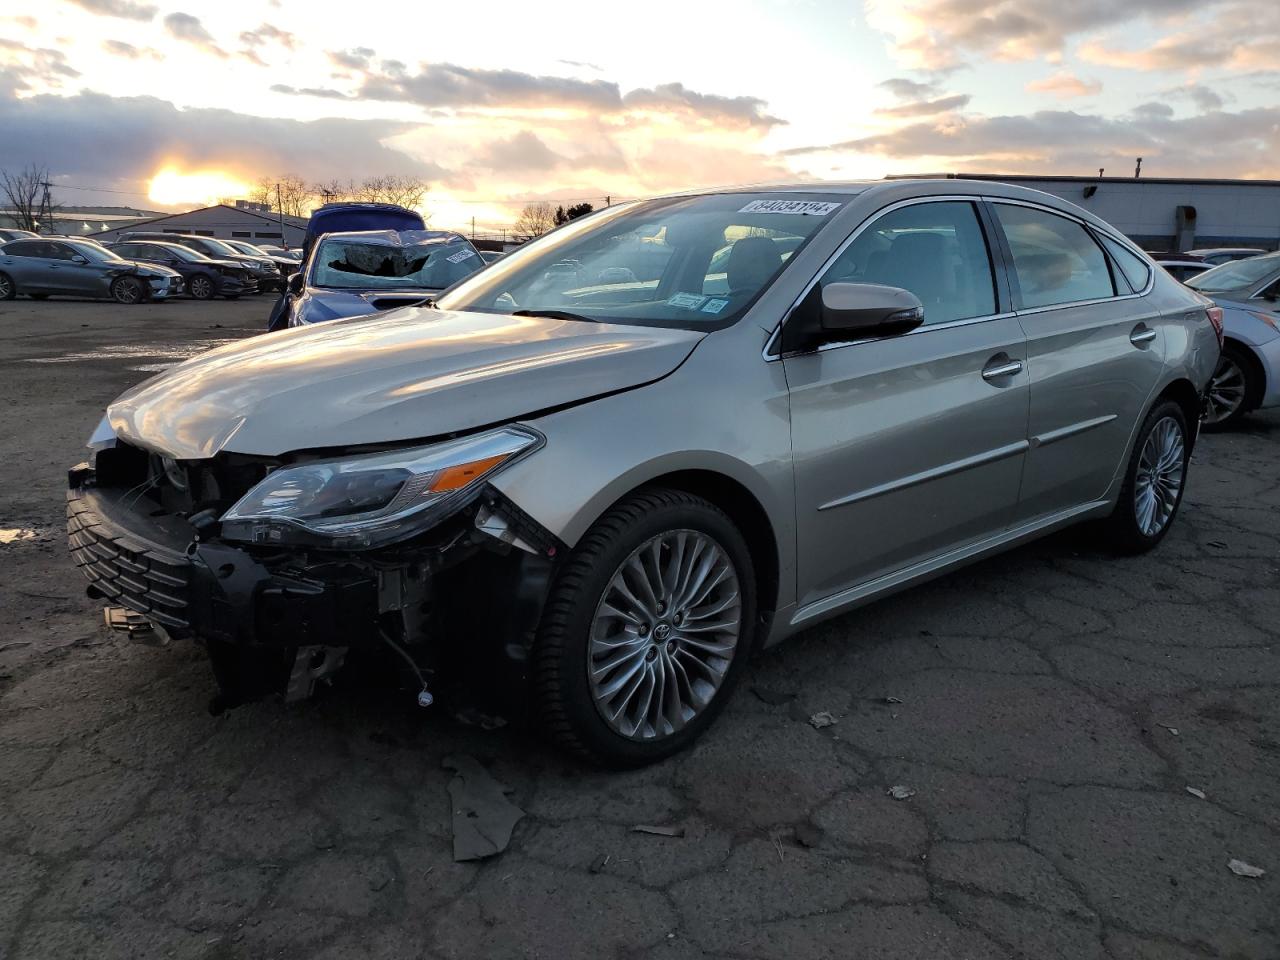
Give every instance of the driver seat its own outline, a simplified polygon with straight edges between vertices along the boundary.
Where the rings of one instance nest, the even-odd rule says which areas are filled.
[[[731,248],[726,268],[726,280],[730,296],[742,293],[755,294],[781,267],[783,262],[781,253],[775,241],[768,237],[747,237],[736,240]]]

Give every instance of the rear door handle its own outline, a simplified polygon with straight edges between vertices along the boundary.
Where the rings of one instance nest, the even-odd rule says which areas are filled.
[[[1157,331],[1145,326],[1145,324],[1139,324],[1130,334],[1130,341],[1133,345],[1138,346],[1148,343],[1155,339],[1157,335]]]
[[[982,378],[989,382],[1018,374],[1023,370],[1023,364],[1020,360],[1004,358],[1003,360],[998,357],[992,359],[982,371]]]

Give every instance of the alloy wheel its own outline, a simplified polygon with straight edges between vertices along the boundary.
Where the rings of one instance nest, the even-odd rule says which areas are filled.
[[[0,300],[8,299],[12,295],[13,291],[12,283],[6,275],[0,274]]]
[[[192,279],[189,287],[189,291],[192,296],[197,299],[209,299],[212,293],[212,284],[207,278],[198,276]]]
[[[1231,357],[1224,353],[1221,357],[1210,381],[1207,393],[1208,407],[1204,422],[1211,424],[1221,423],[1236,413],[1245,402],[1247,387],[1245,373],[1238,363]]]
[[[137,304],[142,298],[142,287],[138,281],[127,278],[116,281],[111,291],[116,301],[123,304]]]
[[[641,544],[615,571],[591,622],[587,668],[592,697],[598,713],[615,732],[631,740],[653,740],[668,737],[685,727],[712,701],[731,667],[741,636],[741,590],[737,571],[725,550],[710,535],[684,528],[665,532]]]
[[[1135,507],[1134,512],[1138,527],[1144,536],[1153,537],[1159,534],[1169,523],[1177,506],[1185,475],[1185,446],[1182,427],[1173,417],[1164,417],[1155,424],[1146,439],[1140,457],[1134,484]]]

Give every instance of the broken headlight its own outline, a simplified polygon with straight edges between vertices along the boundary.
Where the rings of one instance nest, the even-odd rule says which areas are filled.
[[[542,436],[527,428],[509,427],[429,446],[330,460],[317,460],[276,469],[255,486],[221,518],[223,537],[260,544],[307,544],[345,549],[365,549],[389,544],[430,528],[467,502],[488,476],[543,444]]]

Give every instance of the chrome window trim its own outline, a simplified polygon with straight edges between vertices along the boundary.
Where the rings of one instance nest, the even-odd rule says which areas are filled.
[[[904,207],[926,203],[945,202],[956,202],[979,203],[982,199],[979,195],[940,194],[929,196],[910,198],[889,204],[870,213],[837,248],[827,259],[790,305],[783,311],[783,315],[768,336],[762,350],[762,357],[767,362],[782,360],[782,351],[772,352],[786,319],[807,296],[834,263],[861,234],[883,216]],[[946,329],[1013,316],[1013,313],[997,313],[931,325],[924,325],[893,339],[915,335],[933,330]],[[820,352],[888,338],[863,338],[858,340],[833,342],[821,345],[814,352]],[[992,269],[996,268],[994,252],[989,249]],[[993,274],[993,294],[995,294],[995,278]],[[982,226],[980,215],[977,222]]]

